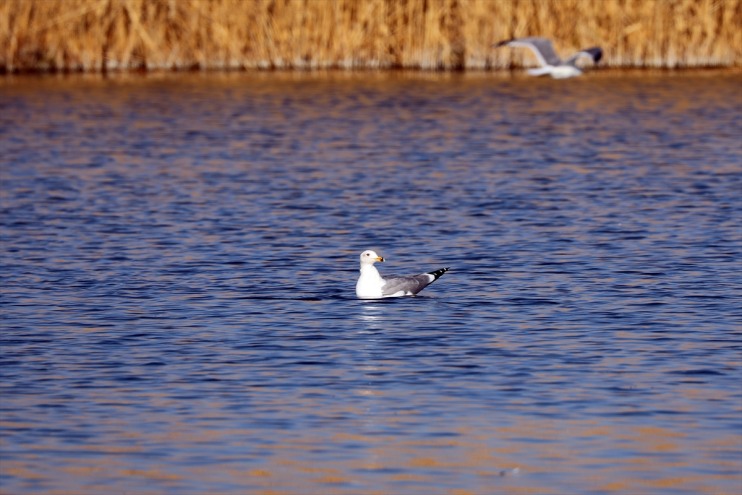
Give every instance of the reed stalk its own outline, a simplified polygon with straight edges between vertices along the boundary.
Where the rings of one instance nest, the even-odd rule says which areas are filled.
[[[566,53],[597,44],[605,48],[604,66],[666,68],[739,66],[742,59],[742,0],[6,0],[0,1],[0,71],[104,71],[126,69],[297,69],[346,68],[485,69],[531,66],[536,61],[526,50],[494,49],[491,44],[503,39],[532,35],[552,38],[560,52]]]

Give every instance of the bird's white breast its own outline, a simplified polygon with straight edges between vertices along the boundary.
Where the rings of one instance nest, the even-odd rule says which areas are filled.
[[[553,67],[550,73],[552,77],[557,79],[574,77],[582,74],[582,71],[577,68],[570,65],[560,65]]]
[[[357,282],[356,289],[356,294],[358,298],[365,299],[377,299],[382,297],[382,289],[384,282],[377,270],[371,265],[361,266],[361,274]]]

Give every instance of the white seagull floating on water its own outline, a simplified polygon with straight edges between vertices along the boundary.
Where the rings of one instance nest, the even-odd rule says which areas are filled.
[[[410,276],[392,276],[383,278],[374,265],[376,261],[383,263],[384,259],[372,250],[367,250],[360,254],[360,275],[356,287],[357,297],[361,299],[377,299],[391,297],[413,296],[439,278],[448,271],[448,267],[422,274]]]
[[[526,47],[531,49],[537,57],[542,67],[533,69],[529,69],[528,73],[535,76],[539,76],[548,74],[557,79],[573,77],[583,73],[576,65],[577,60],[583,56],[590,57],[596,64],[602,57],[603,50],[599,47],[593,47],[582,50],[563,62],[559,57],[558,57],[553,48],[551,41],[545,38],[535,37],[528,37],[502,41],[494,45],[497,47],[505,46],[516,47]]]

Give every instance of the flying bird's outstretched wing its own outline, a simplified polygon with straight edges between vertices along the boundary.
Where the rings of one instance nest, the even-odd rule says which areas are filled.
[[[591,58],[594,63],[600,62],[603,54],[603,50],[599,47],[592,47],[590,48],[584,49],[579,52],[568,59],[565,63],[569,64],[573,64],[581,57],[585,56]]]
[[[541,65],[549,65],[553,66],[560,65],[562,62],[556,53],[550,40],[538,37],[528,37],[524,38],[518,38],[502,41],[496,44],[496,46],[525,47],[531,49],[538,59]]]

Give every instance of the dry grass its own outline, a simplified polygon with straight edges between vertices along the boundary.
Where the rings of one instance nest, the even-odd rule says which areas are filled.
[[[562,53],[598,44],[605,48],[605,65],[613,67],[664,67],[739,66],[742,59],[742,0],[1,0],[0,5],[0,71],[10,72],[30,70],[102,71],[122,69],[365,68],[490,69],[533,64],[533,58],[523,50],[493,49],[491,44],[505,38],[530,35],[550,36]]]

